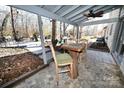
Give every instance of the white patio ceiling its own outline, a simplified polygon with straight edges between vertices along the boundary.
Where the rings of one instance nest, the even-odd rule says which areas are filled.
[[[100,11],[101,10],[105,12],[103,13],[106,13],[118,8],[122,6],[112,5],[10,5],[16,8],[20,9],[33,13],[46,17],[60,21],[70,24],[75,25],[79,25],[83,22],[87,21],[88,20],[84,15],[83,17],[83,13],[84,13],[92,9],[94,10],[94,12]]]

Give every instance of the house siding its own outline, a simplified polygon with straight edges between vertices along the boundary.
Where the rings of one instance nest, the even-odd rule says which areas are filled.
[[[120,55],[117,51],[116,53],[116,45],[118,37],[118,35],[119,33],[122,20],[119,21],[121,22],[118,22],[112,23],[108,25],[108,30],[107,28],[108,32],[107,30],[108,34],[107,32],[106,36],[108,39],[107,38],[106,42],[109,48],[111,53],[113,54],[115,59],[116,59],[117,62],[120,67],[120,69],[122,72],[124,76],[124,54],[122,55],[121,56],[122,60],[119,60]],[[121,10],[120,12],[120,9],[112,12],[110,15],[110,18],[113,17],[111,18],[115,17],[119,17],[120,15],[121,18],[124,17],[124,6]],[[120,42],[123,42],[124,45],[124,37],[123,39],[124,35],[122,35],[123,41]]]

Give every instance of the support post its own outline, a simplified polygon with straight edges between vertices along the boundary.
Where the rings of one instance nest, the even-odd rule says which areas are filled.
[[[60,40],[62,40],[62,22],[60,22]]]
[[[55,43],[56,33],[56,20],[53,19],[52,22],[52,42],[54,48],[56,43],[56,41]]]
[[[40,35],[41,43],[43,55],[43,58],[44,64],[47,64],[46,54],[44,42],[43,33],[43,27],[42,29],[43,23],[40,15],[38,15],[38,22]]]

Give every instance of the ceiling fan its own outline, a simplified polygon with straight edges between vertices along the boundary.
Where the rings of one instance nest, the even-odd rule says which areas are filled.
[[[84,13],[83,15],[87,17],[93,17],[91,18],[99,17],[103,17],[104,11],[99,11],[95,13],[93,10],[89,10],[88,13]]]

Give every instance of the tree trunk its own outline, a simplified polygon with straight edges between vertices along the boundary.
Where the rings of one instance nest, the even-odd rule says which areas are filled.
[[[3,37],[4,37],[3,32],[6,28],[7,22],[9,16],[9,12],[8,14],[6,14],[3,20],[2,25],[0,29],[0,36]]]
[[[11,20],[12,30],[13,36],[15,41],[18,41],[16,34],[14,23],[13,13],[13,9],[14,8],[10,7],[11,16]]]
[[[63,23],[63,36],[65,36],[65,23]]]
[[[25,29],[24,28],[24,17],[21,13],[22,17],[21,15],[21,25],[22,23],[21,27],[22,25],[21,29],[22,33]]]
[[[26,37],[30,37],[28,35],[28,20],[26,15],[26,21],[25,25]]]

